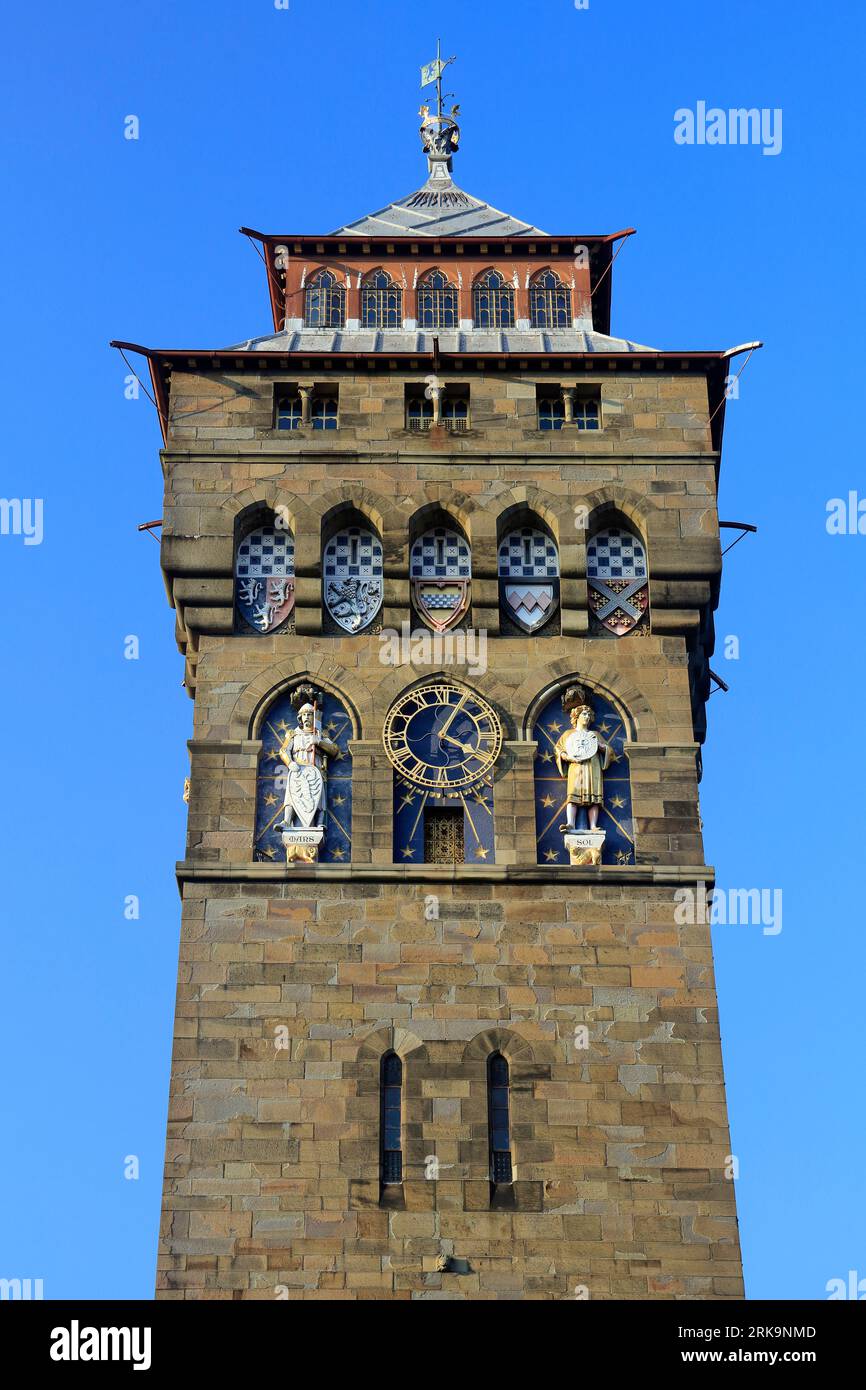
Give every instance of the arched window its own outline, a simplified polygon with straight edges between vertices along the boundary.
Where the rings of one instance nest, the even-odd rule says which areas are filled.
[[[335,274],[328,270],[320,270],[307,285],[305,295],[305,326],[312,328],[335,328],[344,326],[345,318],[345,287],[338,283]]]
[[[323,550],[323,598],[326,610],[339,627],[350,633],[355,633],[371,625],[381,609],[383,593],[383,548],[380,539],[370,529],[357,525],[343,525],[328,541]]]
[[[530,288],[530,307],[531,325],[536,328],[549,329],[572,328],[571,291],[552,270],[546,269],[538,274],[532,282]]]
[[[313,397],[311,411],[311,422],[314,430],[333,430],[337,428],[338,414],[338,403],[334,397],[317,395]]]
[[[279,396],[277,404],[277,428],[281,430],[295,430],[301,427],[303,420],[303,410],[301,396],[297,394]]]
[[[540,395],[538,399],[538,422],[540,430],[557,430],[563,427],[565,416],[564,404],[561,392]]]
[[[368,275],[363,283],[361,305],[361,326],[369,328],[398,328],[402,326],[402,290],[385,271],[378,269]]]
[[[415,605],[423,618],[437,631],[444,631],[453,626],[464,616],[469,606],[471,573],[471,553],[467,540],[456,531],[443,525],[434,527],[423,533],[412,545],[410,555],[410,575]]]
[[[454,432],[466,431],[469,426],[469,407],[466,397],[446,395],[442,402],[442,418],[447,429]]]
[[[418,285],[417,294],[417,319],[419,328],[457,328],[459,324],[458,291],[440,270],[431,270]]]
[[[423,431],[428,429],[432,426],[434,411],[432,400],[421,396],[412,396],[407,403],[407,428],[414,431]]]
[[[241,630],[263,634],[272,632],[286,623],[294,607],[294,540],[290,529],[277,527],[273,522],[245,533],[237,546],[234,567],[236,612]]]
[[[495,1185],[512,1183],[512,1166],[509,1105],[510,1080],[508,1062],[498,1050],[489,1057],[487,1067],[488,1105],[488,1124],[490,1159],[490,1181]]]
[[[490,269],[476,280],[473,293],[474,325],[478,328],[509,328],[514,326],[514,291],[498,270]]]
[[[501,612],[525,632],[535,632],[546,624],[557,610],[559,601],[559,566],[557,546],[551,536],[537,527],[527,525],[509,530],[500,542],[498,553],[498,568]]]
[[[647,627],[649,619],[648,570],[646,552],[640,539],[622,526],[613,526],[594,534],[587,545],[587,572],[589,604],[595,631],[602,635],[621,636],[639,627]]]
[[[401,1058],[393,1051],[388,1051],[382,1058],[380,1070],[380,1166],[381,1182],[383,1186],[402,1183],[402,1100],[403,1068]]]

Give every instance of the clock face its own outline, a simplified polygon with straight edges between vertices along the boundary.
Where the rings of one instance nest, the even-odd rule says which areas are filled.
[[[425,686],[405,693],[390,710],[383,731],[383,742],[388,757],[401,776],[418,786],[443,792],[471,785],[491,769],[501,749],[502,729],[497,715],[487,702],[467,691],[445,683]]]

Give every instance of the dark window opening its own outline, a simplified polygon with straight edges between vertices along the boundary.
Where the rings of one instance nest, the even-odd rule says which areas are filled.
[[[488,1060],[488,1117],[490,1152],[490,1181],[495,1186],[512,1183],[512,1164],[510,1140],[509,1097],[509,1068],[506,1059],[500,1052],[495,1052]]]
[[[402,1093],[403,1073],[402,1060],[391,1050],[382,1057],[380,1076],[381,1104],[381,1181],[384,1186],[402,1183]]]

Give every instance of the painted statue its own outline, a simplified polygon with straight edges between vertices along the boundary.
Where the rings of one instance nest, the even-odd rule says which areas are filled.
[[[327,807],[326,784],[328,758],[341,755],[338,746],[322,732],[318,715],[318,701],[306,701],[297,710],[298,724],[294,730],[290,730],[280,747],[278,755],[289,771],[286,780],[283,822],[278,828],[284,832],[323,826]]]
[[[555,746],[556,765],[560,776],[567,775],[566,824],[559,828],[564,832],[575,831],[578,807],[586,807],[588,828],[595,831],[603,804],[603,776],[613,756],[613,750],[597,732],[591,729],[595,711],[588,705],[582,686],[565,692],[563,707],[570,717],[571,728],[560,736]]]

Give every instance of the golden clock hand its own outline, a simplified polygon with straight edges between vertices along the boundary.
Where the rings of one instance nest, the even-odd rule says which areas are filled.
[[[476,754],[476,750],[469,745],[457,739],[446,734],[439,737],[445,741],[455,744],[467,755],[472,755]]]
[[[461,699],[458,704],[453,710],[445,724],[439,732],[439,738],[444,737],[454,720],[457,714],[462,708],[469,697],[467,692]]]

